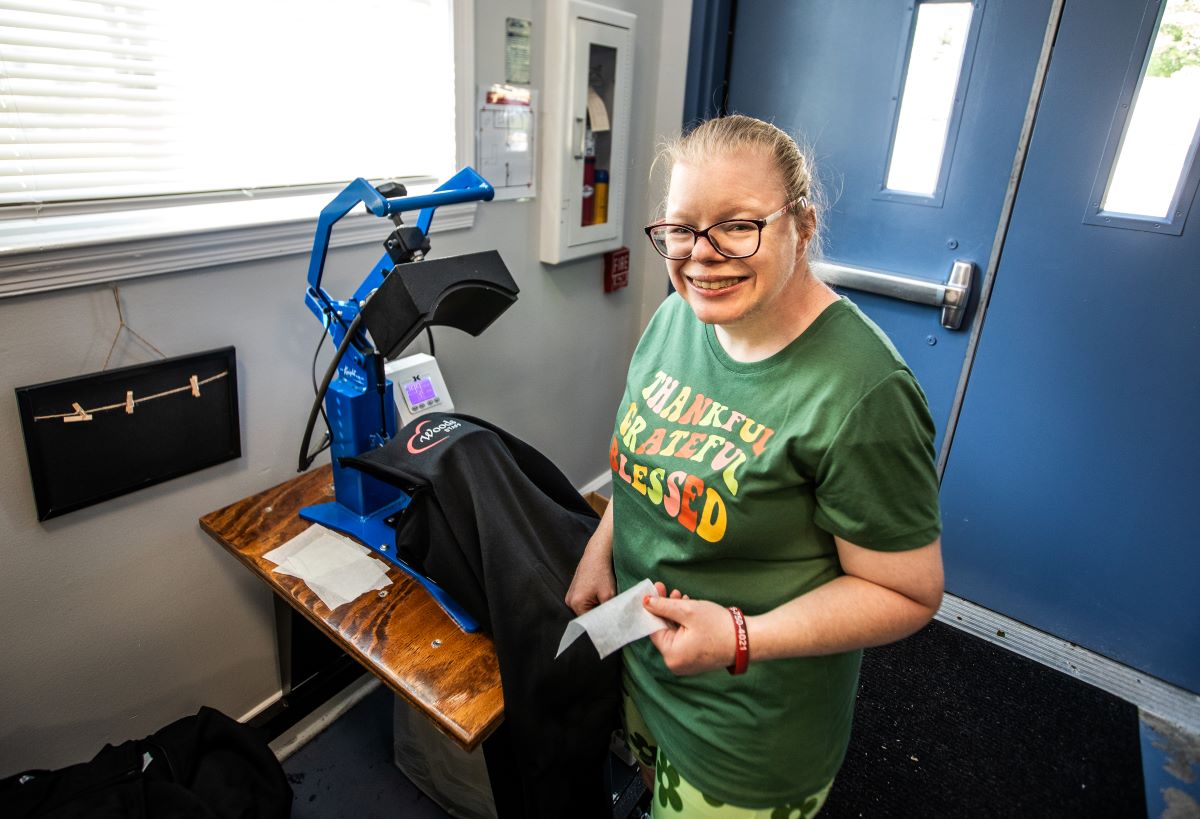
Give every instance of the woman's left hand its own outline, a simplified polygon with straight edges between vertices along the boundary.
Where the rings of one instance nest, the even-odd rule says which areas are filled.
[[[692,600],[675,589],[668,597],[663,583],[655,583],[661,597],[648,596],[643,604],[647,611],[668,621],[671,626],[651,634],[649,638],[662,655],[667,668],[678,676],[686,676],[710,670],[725,668],[733,663],[736,650],[736,635],[729,610],[715,603]]]

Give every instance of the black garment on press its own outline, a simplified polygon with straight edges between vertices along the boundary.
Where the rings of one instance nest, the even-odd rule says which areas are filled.
[[[465,415],[433,413],[419,418],[399,432],[386,446],[340,462],[404,489],[413,498],[397,524],[397,555],[449,592],[494,638],[505,703],[505,723],[484,746],[497,807],[501,818],[542,819],[611,817],[611,796],[602,782],[610,735],[617,723],[620,692],[618,654],[601,661],[588,640],[578,640],[557,661],[554,656],[567,622],[574,616],[563,600],[575,569],[598,520],[594,511],[549,459],[525,442],[483,421]]]

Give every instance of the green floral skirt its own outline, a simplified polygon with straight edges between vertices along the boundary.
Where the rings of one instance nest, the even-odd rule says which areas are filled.
[[[625,692],[623,699],[623,715],[626,743],[641,765],[654,771],[655,778],[651,817],[655,819],[755,819],[812,819],[821,809],[832,786],[832,781],[820,790],[797,803],[757,809],[736,806],[713,799],[682,778],[647,727],[631,697]]]

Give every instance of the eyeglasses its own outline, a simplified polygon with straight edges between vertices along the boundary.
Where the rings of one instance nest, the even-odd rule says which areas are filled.
[[[727,258],[738,259],[753,256],[760,248],[762,229],[777,220],[797,204],[807,208],[807,201],[802,197],[795,201],[787,203],[778,210],[765,217],[757,219],[738,219],[721,221],[702,230],[698,230],[686,225],[663,223],[652,224],[643,229],[660,255],[669,260],[680,260],[689,258],[699,238],[706,238],[717,253]]]

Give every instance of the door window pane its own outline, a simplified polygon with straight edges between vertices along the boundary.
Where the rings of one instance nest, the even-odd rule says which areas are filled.
[[[971,23],[972,2],[925,2],[916,8],[916,23],[902,90],[899,114],[887,171],[886,186],[888,190],[932,196],[937,188]]]
[[[1200,113],[1200,3],[1195,0],[1171,0],[1165,9],[1152,44],[1110,181],[1102,203],[1104,212],[1161,219],[1169,218],[1190,156],[1194,149]]]

